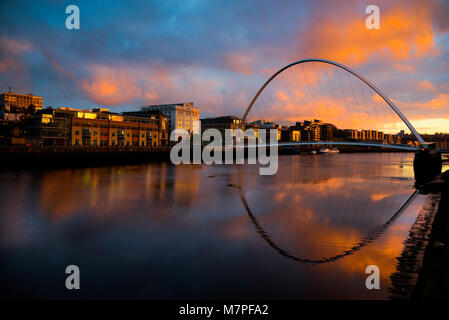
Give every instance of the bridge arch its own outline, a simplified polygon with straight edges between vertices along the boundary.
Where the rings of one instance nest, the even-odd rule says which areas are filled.
[[[318,62],[332,65],[344,70],[350,73],[355,76],[362,81],[378,94],[390,107],[400,118],[410,130],[421,145],[424,144],[424,140],[405,116],[393,102],[380,90],[365,78],[353,70],[339,63],[330,60],[322,59],[302,59],[287,65],[280,69],[275,73],[265,82],[251,101],[242,118],[242,123],[246,123],[246,119],[254,104],[257,100],[260,95],[268,85],[271,81],[284,71],[296,65],[309,62]]]

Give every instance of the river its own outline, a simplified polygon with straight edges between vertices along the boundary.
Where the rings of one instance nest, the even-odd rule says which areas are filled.
[[[164,162],[128,166],[59,170],[0,172],[0,271],[2,295],[8,297],[45,298],[235,299],[384,299],[389,297],[390,276],[395,272],[397,263],[410,229],[423,205],[426,196],[413,194],[413,153],[362,153],[279,156],[279,172],[273,176],[259,176],[258,165],[173,165]],[[69,291],[65,287],[65,267],[72,264],[79,266],[81,277],[81,289]],[[368,290],[365,285],[365,268],[374,264],[380,269],[380,289]]]

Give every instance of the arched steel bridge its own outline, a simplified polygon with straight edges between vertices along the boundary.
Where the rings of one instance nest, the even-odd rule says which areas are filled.
[[[280,69],[275,73],[265,82],[251,101],[242,118],[242,123],[246,124],[247,118],[256,101],[264,90],[270,83],[274,79],[284,71],[296,65],[309,62],[316,62],[329,64],[346,71],[353,75],[363,82],[381,97],[405,124],[414,136],[418,142],[419,146],[406,145],[400,144],[386,144],[371,142],[331,141],[313,141],[291,142],[281,142],[276,145],[281,146],[323,145],[348,146],[360,146],[384,148],[394,149],[408,151],[416,151],[422,148],[426,148],[429,146],[405,116],[393,102],[380,90],[365,78],[351,69],[339,63],[333,61],[322,59],[304,59],[292,63]],[[396,212],[392,214],[388,220],[381,225],[371,229],[356,245],[334,256],[315,259],[311,259],[297,256],[280,247],[262,226],[252,211],[245,197],[243,190],[240,190],[240,197],[243,204],[249,217],[253,223],[257,231],[268,244],[279,253],[288,258],[304,263],[319,264],[332,262],[338,260],[354,253],[366,246],[377,238],[386,231],[391,224],[401,215],[417,195],[416,190],[408,199]],[[257,146],[269,146],[269,144],[260,144]],[[256,147],[256,145],[248,145],[244,147]],[[444,153],[448,150],[438,150]]]
[[[353,70],[339,63],[330,60],[322,59],[304,59],[292,63],[280,69],[275,73],[265,82],[251,101],[242,118],[242,123],[245,124],[247,117],[258,98],[271,81],[284,71],[296,65],[311,62],[318,62],[333,65],[350,73],[362,81],[378,94],[390,107],[400,118],[413,134],[421,146],[419,147],[425,147],[425,142],[421,136],[405,116],[393,102],[380,90],[365,78]],[[409,150],[418,150],[416,147],[405,146],[397,147],[394,148]],[[376,144],[375,147],[393,147],[393,145],[386,145]],[[340,142],[328,141],[324,144],[343,144]],[[351,143],[356,145],[369,146],[369,143]],[[311,142],[306,144],[312,144]]]

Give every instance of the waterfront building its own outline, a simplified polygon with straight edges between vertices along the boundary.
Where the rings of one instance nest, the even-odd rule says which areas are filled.
[[[316,139],[315,130],[315,129],[309,126],[306,126],[300,129],[302,141],[317,141],[320,139]]]
[[[224,140],[225,134],[225,130],[228,129],[236,130],[237,129],[241,129],[241,119],[237,117],[233,116],[220,116],[218,117],[213,117],[209,118],[201,119],[201,132],[203,133],[205,130],[210,129],[215,129],[219,130]]]
[[[96,109],[95,111],[83,110],[77,110],[75,116],[71,118],[71,146],[130,146],[153,147],[160,147],[161,145],[159,134],[159,122],[155,119],[123,115],[109,112],[109,111]]]
[[[300,142],[301,140],[301,131],[295,126],[290,126],[292,127],[282,128],[281,131],[281,141],[286,142]]]
[[[258,120],[251,122],[245,127],[248,129],[253,129],[255,133],[255,135],[259,140],[259,129],[265,129],[266,137],[266,138],[269,137],[269,130],[272,129],[276,129],[278,130],[277,135],[277,140],[279,141],[281,140],[281,136],[282,126],[269,120]]]
[[[137,111],[132,111],[122,112],[123,115],[128,116],[138,117],[150,119],[157,121],[158,125],[158,131],[160,142],[160,146],[167,146],[169,143],[169,130],[168,117],[164,115],[161,111],[157,110],[139,110]]]
[[[401,144],[401,138],[399,135],[387,134],[381,131],[371,130],[362,130],[360,131],[352,129],[343,129],[344,134],[344,138],[351,140],[376,142],[386,144]]]
[[[102,109],[84,110],[64,107],[55,109],[51,108],[44,109],[34,115],[27,120],[23,122],[27,145],[42,146],[92,146],[96,147],[119,146],[162,147],[166,145],[167,135],[165,127],[167,125],[165,116],[158,117],[156,112],[152,117],[139,117],[111,112],[107,109]]]
[[[53,114],[43,113],[38,113],[31,116],[22,123],[22,125],[25,135],[25,142],[27,145],[38,146],[69,146],[69,138],[70,122],[67,118],[55,116]]]
[[[25,145],[25,136],[22,128],[19,123],[0,119],[0,145],[9,145],[7,146],[16,145]]]
[[[320,124],[320,140],[325,141],[332,141],[334,138],[337,129],[334,125],[327,123],[322,123],[324,124]]]
[[[307,120],[302,121],[304,122],[296,122],[295,128],[296,127],[300,132],[302,141],[318,141],[320,140],[322,136],[321,132],[323,124],[321,120],[315,119],[313,121]],[[329,134],[326,130],[326,135]]]
[[[29,94],[22,94],[10,92],[6,92],[1,94],[0,95],[0,119],[8,121],[19,121],[27,118],[37,111],[42,109],[43,103],[43,98]]]
[[[321,138],[321,129],[322,121],[320,120],[314,119],[310,126],[313,130],[313,141],[319,141]]]
[[[377,135],[378,132],[375,130],[362,130],[363,133],[364,131],[364,139],[362,140],[371,141],[376,141],[378,140]]]
[[[385,135],[382,131],[378,131],[377,134],[377,141],[383,142],[384,141],[384,137]]]
[[[360,140],[359,135],[359,131],[352,129],[346,129],[344,130],[345,138],[353,140]]]
[[[184,129],[191,133],[199,133],[199,119],[200,113],[199,109],[193,107],[193,102],[187,102],[185,103],[166,104],[160,105],[153,105],[141,108],[142,111],[146,111],[155,110],[161,111],[168,119],[168,129],[170,133],[176,129]]]
[[[366,131],[364,130],[360,130],[362,131],[358,131],[358,140],[363,140],[361,141],[367,140],[367,138]]]

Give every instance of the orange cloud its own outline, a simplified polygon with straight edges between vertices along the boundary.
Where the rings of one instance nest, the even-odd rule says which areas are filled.
[[[443,93],[439,93],[439,94],[435,96],[430,100],[426,102],[396,102],[394,99],[393,101],[399,105],[403,105],[407,107],[408,108],[417,110],[434,109],[438,109],[449,110],[449,94]],[[425,115],[428,116],[428,114]]]
[[[0,72],[4,73],[10,70],[16,72],[22,70],[24,66],[21,56],[23,52],[32,50],[32,46],[31,43],[19,40],[17,40],[5,37],[0,37],[0,43],[2,44],[0,48],[2,59],[0,62]]]
[[[231,52],[232,53],[227,53],[223,55],[223,61],[226,67],[235,72],[246,76],[252,75],[253,73],[251,65],[251,57],[245,53]]]
[[[93,101],[102,105],[116,105],[128,102],[133,100],[139,98],[151,101],[158,97],[157,93],[151,88],[147,86],[142,86],[137,82],[142,75],[138,73],[136,75],[136,70],[132,70],[125,68],[116,68],[99,65],[95,65],[90,68],[92,74],[90,79],[83,78],[80,82],[80,87],[88,96]]]
[[[449,110],[449,94],[441,93],[437,96],[437,97],[431,100],[427,105],[428,108],[437,109],[445,109]]]
[[[432,83],[426,80],[424,80],[419,83],[420,90],[421,89],[425,91],[434,91],[436,89]]]
[[[325,18],[314,20],[308,25],[306,31],[300,35],[305,38],[306,45],[300,49],[304,56],[327,58],[344,63],[357,64],[362,64],[374,58],[384,61],[406,61],[412,58],[435,56],[440,53],[435,43],[432,17],[433,13],[431,4],[426,5],[421,2],[411,3],[407,2],[407,4],[388,9],[381,8],[380,30],[370,30],[365,27],[362,13],[355,11],[353,15],[344,17],[333,13]],[[397,63],[396,68],[409,69]]]
[[[395,69],[399,71],[407,73],[411,73],[415,71],[415,67],[410,65],[403,64],[397,63],[398,64],[394,64]]]
[[[276,95],[279,100],[286,101],[289,99],[287,95],[284,91],[280,90],[278,90],[276,94]]]

